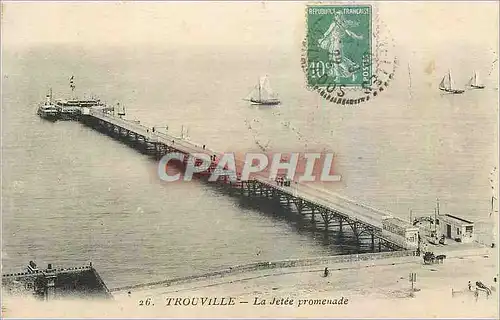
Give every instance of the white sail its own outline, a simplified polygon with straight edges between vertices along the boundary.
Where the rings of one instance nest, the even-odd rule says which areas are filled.
[[[452,90],[453,87],[451,73],[449,70],[448,74],[443,77],[439,85],[439,88],[445,90]]]
[[[449,85],[448,89],[453,90],[454,88],[453,77],[452,79],[451,71],[448,72]]]
[[[446,77],[447,76],[443,77],[439,85],[439,88],[442,89],[447,89],[446,84],[445,86],[445,81]]]
[[[479,88],[484,87],[481,83],[479,79],[479,77],[478,72],[475,71],[473,75],[470,79],[468,83],[467,82],[467,86],[472,87]]]
[[[244,98],[244,100],[252,100],[256,101],[260,100],[260,84],[261,83],[257,84],[247,96],[247,97]]]
[[[452,76],[451,71],[448,71],[447,75],[444,76],[439,85],[439,89],[447,92],[456,93],[462,93],[465,91],[461,89],[456,89]]]
[[[275,100],[278,100],[277,94],[275,94],[270,85],[269,79],[265,76],[260,78],[259,79],[258,83],[244,100],[249,100],[255,102],[263,102]]]
[[[278,97],[277,96],[273,91],[270,85],[270,82],[268,78],[266,77],[262,77],[260,80],[261,94],[261,98],[264,100],[275,99]]]

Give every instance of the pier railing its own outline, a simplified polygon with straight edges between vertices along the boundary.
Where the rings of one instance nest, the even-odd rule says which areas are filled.
[[[268,185],[292,196],[301,198],[320,207],[336,212],[336,213],[357,221],[366,223],[378,228],[382,228],[382,216],[378,215],[374,215],[371,211],[361,211],[362,207],[355,209],[342,204],[334,197],[326,197],[318,194],[317,190],[305,184],[300,184],[299,191],[294,192],[293,186],[288,187],[280,186],[268,180],[259,177],[255,179],[260,182]]]

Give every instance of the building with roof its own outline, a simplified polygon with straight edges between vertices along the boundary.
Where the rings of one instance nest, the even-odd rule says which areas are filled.
[[[408,222],[402,219],[390,216],[383,218],[382,223],[382,236],[387,238],[395,242],[403,247],[407,249],[417,249],[419,241],[419,228],[414,226]]]
[[[447,238],[454,239],[455,241],[467,243],[473,242],[475,240],[474,227],[474,223],[471,221],[449,214],[445,214],[443,215],[439,215],[436,220],[436,225],[441,235],[443,235]]]

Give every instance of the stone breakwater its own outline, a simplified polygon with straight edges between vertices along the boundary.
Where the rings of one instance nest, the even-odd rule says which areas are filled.
[[[108,299],[112,297],[106,285],[98,273],[92,266],[88,266],[65,268],[53,268],[49,265],[48,269],[40,270],[34,270],[30,272],[10,273],[2,275],[2,285],[5,290],[5,293],[26,295],[34,295],[39,298],[44,299],[51,299],[64,296],[76,296],[99,297]]]
[[[327,256],[314,258],[294,259],[275,261],[250,263],[248,264],[234,266],[224,269],[207,273],[176,278],[154,282],[134,285],[110,289],[110,292],[115,292],[134,289],[140,289],[153,286],[164,285],[168,286],[175,285],[213,278],[217,278],[240,273],[260,270],[286,268],[301,267],[322,264],[329,264],[361,261],[378,260],[392,258],[414,256],[414,251],[406,250],[403,251],[356,254],[345,255]]]

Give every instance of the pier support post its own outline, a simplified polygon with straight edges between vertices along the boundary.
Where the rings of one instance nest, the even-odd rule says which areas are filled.
[[[55,270],[53,270],[51,264],[49,264],[47,269],[47,273],[44,274],[46,283],[45,288],[45,292],[44,296],[45,300],[53,300],[55,297],[56,292],[55,291],[55,281],[56,277]]]
[[[371,251],[374,252],[375,252],[375,237],[373,231],[371,234]]]
[[[323,219],[324,224],[324,228],[326,232],[329,230],[330,221],[332,217],[328,211],[329,210],[321,209],[320,212],[320,214]]]
[[[300,199],[295,199],[294,201],[296,205],[298,213],[301,215],[302,213],[303,207],[303,203],[302,199],[298,198]]]
[[[354,221],[355,222],[350,223],[350,225],[355,237],[356,243],[357,252],[359,252],[360,246],[360,233],[358,229],[358,222]]]

